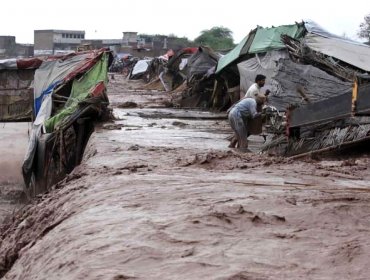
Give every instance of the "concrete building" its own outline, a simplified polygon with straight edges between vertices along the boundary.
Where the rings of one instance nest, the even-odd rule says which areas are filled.
[[[5,58],[12,57],[16,56],[16,37],[14,36],[0,36],[0,58]]]
[[[121,47],[121,52],[125,52],[130,53],[135,56],[141,57],[148,56],[159,56],[164,54],[168,49],[172,49],[176,51],[189,46],[189,41],[185,38],[180,38],[163,35],[155,35],[139,34],[136,32],[123,32],[123,43]]]
[[[138,37],[137,32],[123,32],[123,39],[122,37],[123,42],[123,46],[137,46],[138,42]]]
[[[57,30],[51,29],[53,30],[34,30],[34,52],[35,56],[39,55],[52,54],[56,54],[64,52],[72,51],[76,51],[78,46],[80,45],[82,40],[85,39],[85,31],[71,30]]]
[[[17,43],[16,46],[16,56],[19,57],[25,57],[23,58],[32,57],[34,54],[34,45],[32,44],[21,44]]]
[[[83,39],[85,40],[81,40],[81,44],[78,48],[82,50],[86,49],[87,50],[92,49],[109,48],[116,53],[120,52],[121,46],[124,44],[123,39]]]

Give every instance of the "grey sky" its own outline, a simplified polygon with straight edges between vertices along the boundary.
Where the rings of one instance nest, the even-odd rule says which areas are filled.
[[[237,44],[249,31],[259,25],[265,27],[294,23],[303,19],[310,19],[316,22],[329,31],[338,35],[345,34],[353,39],[358,39],[356,34],[365,15],[370,13],[370,1],[366,0],[348,1],[344,3],[320,0],[301,1],[291,0],[266,0],[262,1],[224,0],[203,1],[199,0],[174,1],[164,0],[107,0],[101,1],[91,0],[87,1],[65,0],[54,1],[28,0],[7,0],[1,2],[0,35],[15,35],[18,43],[33,43],[33,29],[70,29],[85,30],[87,39],[121,39],[123,31],[136,31],[149,34],[163,34],[167,35],[171,33],[193,39],[198,36],[201,30],[208,29],[214,26],[225,26],[232,30]]]

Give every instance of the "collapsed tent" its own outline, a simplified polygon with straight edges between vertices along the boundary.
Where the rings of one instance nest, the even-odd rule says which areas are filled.
[[[270,89],[269,105],[281,112],[286,112],[286,117],[280,117],[281,122],[277,125],[280,129],[275,129],[282,137],[274,140],[266,145],[267,149],[273,146],[281,148],[285,145],[285,149],[280,149],[279,154],[291,155],[310,150],[324,149],[333,144],[340,145],[349,142],[366,140],[370,130],[365,127],[370,123],[369,117],[352,117],[357,116],[369,115],[370,109],[370,100],[364,92],[369,91],[370,51],[369,46],[339,37],[324,30],[312,21],[305,22],[282,26],[267,28],[258,27],[250,32],[233,50],[220,59],[216,69],[217,79],[213,96],[213,106],[224,110],[241,98],[253,83],[257,74],[262,74],[267,77],[264,89]],[[335,141],[325,140],[328,135],[335,135],[339,130],[343,137]],[[284,135],[287,130],[289,139]],[[321,139],[322,141],[311,141]]]
[[[164,69],[160,74],[159,77],[162,83],[165,90],[170,91],[174,90],[178,87],[183,84],[183,83],[186,78],[187,74],[186,70],[187,70],[186,66],[188,62],[188,58],[192,55],[197,52],[197,48],[184,48],[176,53],[169,59],[167,64]]]
[[[216,53],[211,49],[207,47],[199,47],[196,53],[195,53],[187,59],[186,66],[184,66],[186,77],[185,81],[186,85],[185,89],[181,92],[181,96],[176,102],[182,107],[188,107],[195,108],[193,107],[210,108],[214,82],[214,74],[215,68],[220,57],[220,55]]]
[[[28,149],[22,168],[25,184],[25,191],[30,197],[46,190],[51,184],[71,171],[75,165],[80,163],[85,145],[93,129],[92,120],[102,116],[108,103],[108,99],[106,95],[107,73],[112,56],[110,51],[102,49],[97,51],[92,51],[70,54],[58,59],[50,58],[42,62],[41,66],[35,71],[34,88],[34,105],[35,119],[33,126]]]
[[[129,79],[134,80],[142,79],[146,80],[146,75],[148,72],[149,66],[151,63],[152,59],[150,58],[143,58],[145,59],[138,60],[134,66],[133,67],[129,75]]]
[[[273,51],[260,55],[256,54],[256,56],[238,64],[238,68],[240,75],[240,91],[244,93],[253,84],[256,73],[262,74],[266,76],[266,83],[264,89],[268,89],[273,93],[269,98],[269,104],[284,112],[290,105],[300,105],[309,102],[314,102],[350,91],[352,87],[352,83],[348,81],[344,81],[327,73],[320,69],[311,65],[304,65],[293,62],[288,56],[287,51]],[[304,92],[307,101],[303,98],[300,92]]]
[[[223,92],[215,90],[215,97],[225,98],[231,101],[227,106],[236,101],[234,97],[227,94],[229,88],[235,88],[242,95],[246,92],[250,85],[254,83],[254,79],[257,74],[264,74],[267,78],[266,88],[271,89],[270,104],[281,110],[285,110],[292,104],[296,104],[302,102],[302,91],[311,102],[322,100],[342,93],[351,90],[353,78],[358,74],[362,74],[370,70],[370,48],[366,45],[339,37],[324,30],[312,21],[305,22],[268,28],[259,27],[253,30],[229,53],[220,59],[216,71],[219,86],[226,88]],[[216,98],[214,104],[220,103]],[[311,54],[316,52],[316,58]],[[299,44],[294,46],[292,42]]]

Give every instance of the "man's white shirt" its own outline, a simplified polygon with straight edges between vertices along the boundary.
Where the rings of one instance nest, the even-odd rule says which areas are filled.
[[[260,88],[257,84],[258,83],[255,83],[251,85],[247,91],[245,95],[245,98],[254,98],[261,93]]]

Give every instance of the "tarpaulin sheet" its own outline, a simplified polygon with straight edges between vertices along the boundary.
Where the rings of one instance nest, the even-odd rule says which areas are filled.
[[[238,64],[240,76],[241,89],[245,92],[254,81],[256,74],[262,74],[266,76],[266,84],[262,91],[270,88],[269,104],[276,107],[279,110],[285,110],[289,104],[305,104],[298,90],[303,89],[311,102],[322,100],[327,98],[345,93],[352,88],[352,83],[342,81],[311,65],[303,65],[295,63],[289,59],[284,57],[284,51],[276,51],[263,55],[259,55],[253,58]]]
[[[135,65],[132,71],[132,76],[135,75],[146,72],[149,66],[149,64],[151,60],[139,60]]]
[[[238,68],[240,75],[240,91],[244,98],[244,95],[252,84],[255,83],[255,78],[257,74],[264,74],[267,78],[265,87],[262,89],[263,93],[266,89],[271,89],[271,78],[275,75],[276,67],[280,59],[289,57],[287,51],[272,51],[263,55],[261,54],[255,54],[255,57],[252,58],[238,64]]]
[[[57,126],[64,120],[74,112],[78,107],[78,103],[88,97],[99,83],[104,82],[105,86],[108,81],[107,75],[108,67],[108,54],[104,53],[100,61],[95,64],[92,69],[85,74],[81,79],[77,80],[75,79],[73,82],[71,94],[63,110],[54,116],[45,121],[44,125],[47,132],[52,132],[56,126]]]
[[[282,49],[286,47],[281,40],[281,35],[284,34],[296,39],[302,37],[303,33],[306,30],[302,24],[296,24],[292,25],[284,25],[276,27],[266,28],[259,27],[254,38],[248,53],[259,53],[277,49]]]
[[[315,34],[323,37],[341,39],[339,40],[344,40],[351,43],[356,44],[363,45],[362,43],[348,39],[345,38],[331,33],[326,30],[318,24],[315,22],[311,20],[304,20],[304,25],[306,29],[309,33]]]
[[[241,51],[246,43],[248,39],[248,36],[246,36],[235,48],[219,59],[217,66],[216,73],[218,73],[224,68],[236,60],[239,56]]]
[[[199,50],[188,59],[188,63],[187,65],[188,69],[188,73],[187,78],[191,78],[194,75],[199,75],[197,74],[203,75],[207,73],[209,69],[215,66],[220,56],[209,49],[201,47],[200,46]]]
[[[305,29],[303,24],[295,24],[293,25],[284,25],[277,27],[266,28],[258,27],[257,30],[253,30],[232,50],[220,59],[217,66],[216,73],[220,73],[223,69],[238,59],[242,55],[249,53],[251,54],[255,53],[266,52],[270,50],[280,49],[285,48],[284,44],[281,41],[281,35],[286,34],[294,38],[299,38],[303,36]]]
[[[11,59],[6,59],[0,60],[0,70],[4,70],[5,69],[9,70],[26,69],[37,69],[41,64],[43,60],[39,58],[27,58],[23,59],[9,58]]]
[[[8,59],[0,60],[0,70],[9,69],[18,69],[17,66],[17,61],[14,57],[13,59]]]
[[[91,58],[91,54],[89,53],[73,56],[64,60],[58,59],[60,60],[44,61],[35,73],[34,87],[35,109],[35,115],[37,115],[41,106],[42,101],[45,95],[49,94],[71,74],[77,70]]]
[[[354,43],[342,39],[332,38],[328,38],[324,37],[314,34],[307,34],[303,41],[306,46],[313,50],[324,54],[340,60],[356,67],[365,71],[370,71],[370,47],[364,44]]]

